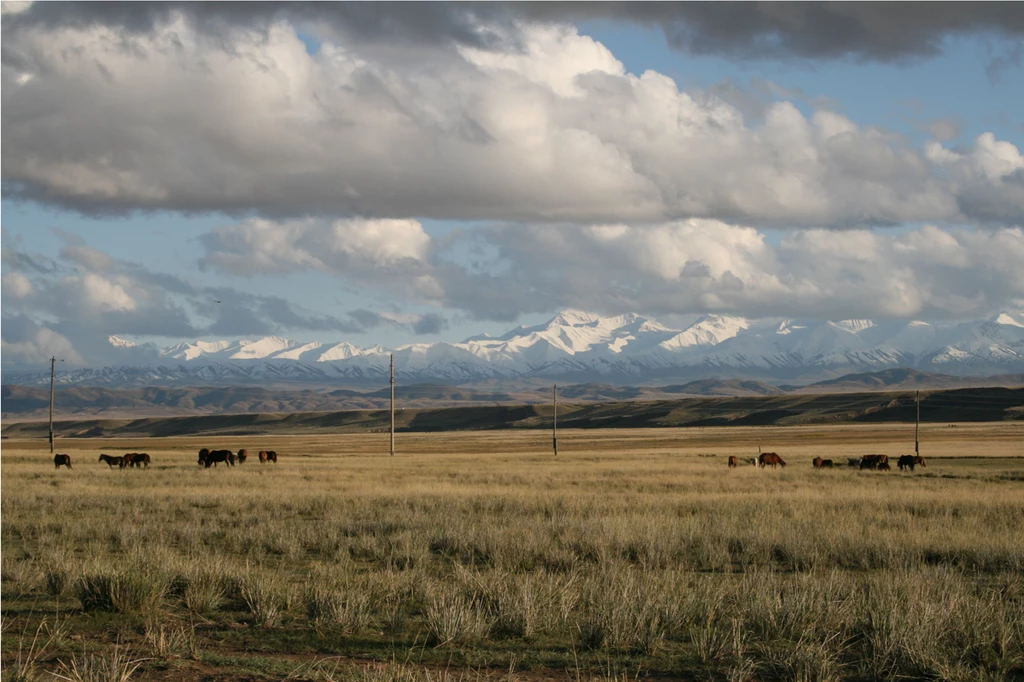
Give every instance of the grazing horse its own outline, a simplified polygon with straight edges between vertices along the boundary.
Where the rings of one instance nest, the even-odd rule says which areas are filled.
[[[63,465],[70,469],[72,468],[70,455],[66,454],[55,454],[54,459],[55,469],[59,469],[61,465]]]
[[[924,458],[918,455],[903,455],[899,457],[898,463],[898,467],[902,472],[905,468],[909,468],[912,473],[918,464],[923,467],[926,466]]]
[[[867,469],[871,470],[888,470],[888,459],[886,455],[882,454],[868,454],[870,455],[865,455],[861,458],[860,469],[863,470]],[[885,468],[883,469],[883,464]]]
[[[210,449],[204,448],[199,451],[198,456],[198,465],[205,465],[206,459],[210,453]]]
[[[822,468],[833,468],[834,464],[833,460],[829,459],[824,459],[826,460],[822,460],[821,467]]]
[[[728,467],[731,468],[736,468],[738,465],[738,458],[735,456],[729,456],[728,459]]]
[[[123,458],[110,456],[106,454],[100,454],[98,461],[107,463],[109,469],[116,465],[120,468],[123,468]]]
[[[237,460],[240,465],[246,462],[247,456],[247,449],[240,449],[237,454]]]
[[[813,466],[815,469],[819,469],[823,467],[823,462],[824,460],[820,457],[815,457],[812,461]]]
[[[785,461],[776,453],[772,452],[773,453],[762,453],[759,458],[759,463],[760,467],[770,466],[774,469],[777,466],[785,467],[786,465]]]
[[[859,468],[861,465],[861,460],[858,458],[848,458],[848,466],[851,468]]]
[[[269,451],[261,450],[258,455],[260,463],[264,463],[271,462],[277,463],[277,453],[274,451]]]
[[[234,467],[234,453],[229,450],[215,450],[209,452],[204,459],[205,468],[215,467],[217,463],[222,462]]]

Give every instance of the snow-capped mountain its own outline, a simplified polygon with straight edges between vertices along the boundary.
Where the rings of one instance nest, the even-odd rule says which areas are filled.
[[[688,379],[739,377],[811,382],[848,373],[904,367],[962,375],[1024,371],[1024,313],[1005,312],[982,321],[962,323],[784,320],[753,320],[709,314],[683,329],[671,329],[652,318],[635,314],[604,316],[568,309],[542,325],[516,328],[498,337],[477,335],[459,343],[410,344],[389,350],[379,346],[362,348],[347,342],[302,343],[279,337],[245,340],[196,341],[156,350],[112,335],[111,352],[126,354],[125,365],[63,371],[58,376],[61,383],[161,385],[179,383],[316,382],[336,384],[342,382],[378,384],[386,380],[391,352],[395,355],[396,376],[403,381],[469,383],[486,380],[569,380],[574,382],[667,383]],[[49,381],[49,373],[28,375],[7,371],[4,383],[31,383]],[[143,364],[137,359],[149,351],[149,361]]]

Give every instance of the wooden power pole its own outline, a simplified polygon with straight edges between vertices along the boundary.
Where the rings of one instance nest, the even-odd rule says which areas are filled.
[[[557,456],[558,452],[557,439],[557,387],[556,383],[553,387],[553,446],[554,456]]]
[[[394,442],[395,428],[394,397],[394,356],[392,352],[390,359],[390,456],[395,456],[395,446]]]
[[[51,356],[51,379],[50,390],[49,413],[49,439],[50,455],[54,454],[53,418],[54,387],[55,365],[56,360],[55,356]]]
[[[920,414],[920,392],[919,389],[916,393],[916,411],[915,434],[915,455],[919,455],[919,436]]]

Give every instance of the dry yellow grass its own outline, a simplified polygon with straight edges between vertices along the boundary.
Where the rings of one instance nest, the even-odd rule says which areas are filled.
[[[71,454],[75,469],[54,471],[45,442],[4,441],[2,455],[4,618],[28,634],[42,615],[71,613],[70,629],[99,648],[111,628],[140,654],[175,657],[166,632],[177,632],[195,660],[181,674],[213,665],[225,673],[279,679],[294,655],[333,654],[423,664],[449,659],[477,674],[510,661],[552,674],[572,665],[572,675],[606,667],[727,679],[1014,679],[1024,673],[1021,638],[1024,628],[1024,462],[1020,424],[923,425],[920,441],[929,466],[914,473],[853,471],[844,466],[847,458],[877,452],[893,455],[914,451],[912,425],[561,431],[557,458],[550,453],[550,432],[400,433],[397,457],[387,457],[387,434],[61,441],[56,451]],[[198,448],[248,448],[250,461],[234,469],[197,467]],[[755,457],[758,446],[781,454],[790,465],[777,471],[726,467],[726,456]],[[110,470],[96,458],[128,451],[147,451],[154,459],[150,470]],[[814,471],[809,462],[816,455],[836,459],[838,470]],[[278,465],[256,462],[259,448],[280,452]],[[58,643],[51,648],[50,670],[71,651]],[[134,679],[158,678],[158,667],[145,663]]]

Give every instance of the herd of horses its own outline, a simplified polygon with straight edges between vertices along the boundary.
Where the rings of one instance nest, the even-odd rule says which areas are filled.
[[[198,464],[206,468],[215,467],[219,463],[224,463],[229,466],[235,466],[236,463],[241,464],[245,463],[248,457],[248,451],[245,449],[238,450],[237,454],[229,450],[211,450],[204,448],[198,452]],[[261,464],[270,462],[277,463],[278,459],[278,455],[275,451],[269,450],[262,450],[258,452],[258,459]]]
[[[851,458],[847,460],[848,467],[863,470],[870,470],[887,471],[891,470],[888,456],[883,454],[870,454],[857,458]],[[744,458],[745,463],[763,468],[767,466],[774,468],[778,466],[786,467],[786,463],[777,453],[762,453],[756,458]],[[916,466],[926,467],[924,458],[918,455],[901,455],[896,462],[900,472],[909,469],[912,473]],[[833,460],[816,457],[811,461],[814,469],[825,469],[836,468]],[[738,467],[740,462],[739,458],[735,456],[728,456],[728,468]]]
[[[229,466],[245,463],[248,457],[247,449],[242,449],[235,453],[229,450],[211,450],[204,448],[198,452],[198,464],[209,468],[221,462],[225,463]],[[106,454],[100,454],[98,461],[107,464],[109,468],[148,468],[152,460],[151,456],[146,453],[127,453],[121,456],[113,456]],[[278,462],[278,454],[272,450],[260,450],[258,454],[259,463]],[[72,469],[71,458],[69,454],[54,454],[55,470],[63,466]]]
[[[98,461],[106,463],[110,469],[116,466],[121,469],[128,468],[148,468],[151,462],[151,458],[149,454],[145,453],[127,453],[122,456],[112,456],[105,454],[100,454]]]

